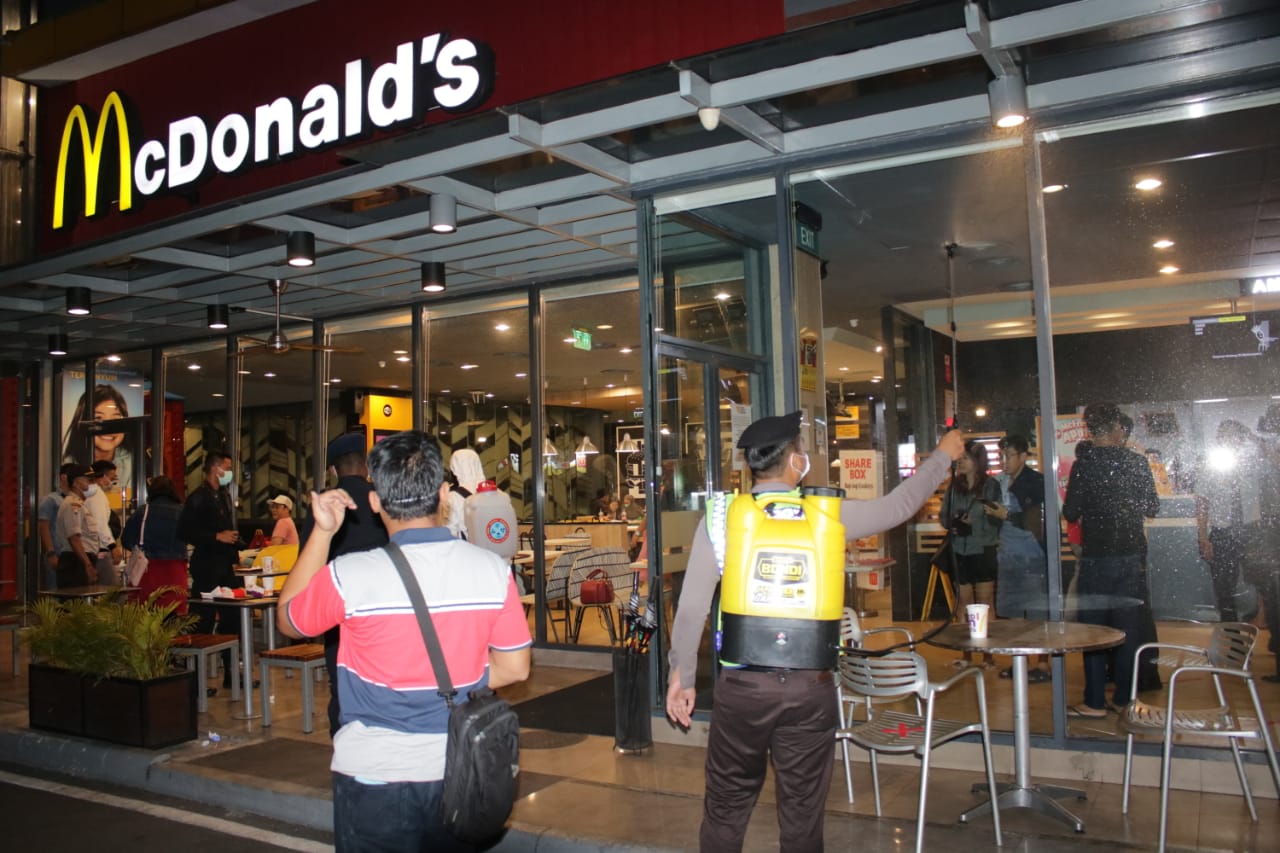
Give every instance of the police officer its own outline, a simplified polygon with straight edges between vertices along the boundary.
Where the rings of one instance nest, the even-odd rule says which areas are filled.
[[[706,789],[699,844],[702,851],[741,851],[748,820],[763,783],[772,752],[782,852],[822,851],[824,805],[833,768],[834,734],[839,722],[830,669],[743,667],[724,661],[716,686],[706,761]],[[694,706],[698,646],[721,571],[706,523],[695,534],[672,633],[666,712],[672,720],[688,728]],[[885,497],[869,501],[846,500],[841,503],[841,519],[849,540],[882,531],[907,521],[932,494],[948,472],[950,463],[963,453],[964,439],[958,430],[948,433],[914,475]],[[809,458],[801,436],[801,412],[762,418],[744,430],[738,442],[754,480],[753,493],[794,492],[810,469]]]

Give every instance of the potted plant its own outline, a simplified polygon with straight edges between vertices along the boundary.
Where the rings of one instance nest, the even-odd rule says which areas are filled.
[[[145,603],[128,600],[122,590],[94,601],[41,598],[29,608],[36,622],[23,633],[32,655],[29,670],[29,711],[31,728],[86,736],[121,744],[157,748],[196,738],[196,673],[173,668],[169,650],[174,638],[193,627],[196,617],[174,615],[175,603],[159,607],[155,602],[164,589],[156,591]]]

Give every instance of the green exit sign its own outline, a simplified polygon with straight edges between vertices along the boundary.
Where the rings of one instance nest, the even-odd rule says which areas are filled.
[[[796,245],[798,249],[805,251],[815,256],[819,256],[819,245],[818,232],[812,228],[796,220]]]
[[[592,349],[592,336],[590,331],[585,328],[573,328],[574,348],[588,351]]]

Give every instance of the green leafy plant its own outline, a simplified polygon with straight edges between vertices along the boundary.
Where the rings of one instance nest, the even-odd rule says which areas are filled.
[[[176,637],[190,630],[197,621],[196,617],[176,615],[177,602],[159,606],[158,599],[168,588],[154,591],[145,603],[130,601],[122,590],[92,601],[76,600],[61,602],[51,598],[39,598],[29,609],[37,623],[24,631],[24,639],[30,649],[33,660],[52,666],[92,675],[147,680],[165,675],[172,671],[169,648]]]

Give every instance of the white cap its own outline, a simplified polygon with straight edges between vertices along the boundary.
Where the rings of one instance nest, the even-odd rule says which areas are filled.
[[[269,504],[278,504],[283,506],[291,512],[294,507],[292,499],[284,495],[280,495],[268,501]]]

